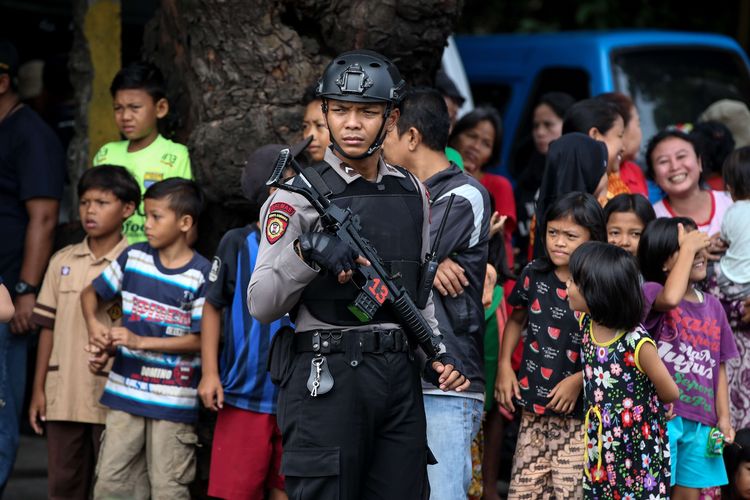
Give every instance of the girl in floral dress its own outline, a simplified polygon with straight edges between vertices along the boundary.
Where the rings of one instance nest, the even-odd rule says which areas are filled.
[[[571,279],[567,283],[568,300],[572,309],[578,312],[583,331],[582,358],[584,364],[585,458],[583,485],[585,498],[595,500],[668,499],[670,469],[668,440],[666,434],[666,410],[660,402],[670,403],[679,397],[679,390],[659,356],[654,342],[639,322],[643,305],[637,264],[633,256],[623,249],[599,242],[584,243],[575,251],[570,260]]]

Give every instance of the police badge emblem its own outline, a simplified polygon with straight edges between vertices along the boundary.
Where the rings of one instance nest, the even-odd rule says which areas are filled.
[[[288,226],[289,219],[296,211],[291,205],[282,202],[278,202],[272,204],[269,208],[269,214],[266,221],[265,233],[267,241],[271,244],[273,244],[281,238],[285,232]]]

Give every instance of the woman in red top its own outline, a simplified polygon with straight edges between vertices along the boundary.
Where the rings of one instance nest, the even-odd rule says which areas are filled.
[[[449,146],[457,150],[463,158],[465,172],[474,177],[488,190],[494,203],[493,226],[500,215],[508,217],[503,227],[504,241],[508,267],[512,270],[513,260],[511,238],[516,226],[516,210],[513,190],[510,182],[503,176],[487,173],[486,169],[496,165],[500,158],[501,135],[501,119],[497,111],[490,107],[480,107],[463,116],[454,127],[449,140]]]
[[[485,169],[496,165],[499,160],[501,141],[501,119],[496,109],[488,107],[480,107],[462,117],[454,127],[449,140],[449,146],[457,150],[463,158],[465,172],[475,177],[490,193],[494,210],[491,225],[490,255],[489,261],[498,271],[498,285],[504,283],[506,297],[515,282],[505,279],[513,265],[513,258],[511,240],[517,221],[514,193],[510,182],[503,176],[487,173]],[[481,467],[483,478],[484,498],[499,498],[496,487],[499,468],[499,461],[504,432],[504,422],[496,404],[488,405],[486,400],[487,412],[483,426],[484,442],[484,455]],[[489,327],[485,335],[485,364],[497,363],[498,330],[493,331]],[[472,457],[472,462],[475,472],[479,466],[478,450]],[[496,310],[499,319],[505,307],[502,301]],[[503,247],[506,258],[505,262],[500,258]],[[500,296],[499,285],[495,290],[495,296]],[[478,478],[475,473],[472,484],[478,483]],[[500,221],[503,216],[507,217],[503,226]],[[495,380],[487,380],[489,388]],[[509,267],[503,273],[504,263]],[[487,379],[491,376],[486,368]],[[491,391],[485,396],[491,398]],[[479,448],[473,445],[473,452]]]

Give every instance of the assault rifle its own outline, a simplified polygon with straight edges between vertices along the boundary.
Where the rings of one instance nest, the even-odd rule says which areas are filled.
[[[325,230],[335,234],[358,254],[371,262],[370,266],[358,265],[352,278],[353,282],[361,291],[349,309],[361,322],[370,321],[379,308],[386,302],[390,302],[396,314],[403,325],[409,339],[419,345],[430,361],[435,359],[441,354],[438,347],[433,341],[432,329],[424,318],[404,287],[396,283],[385,268],[374,247],[360,235],[359,217],[352,213],[350,209],[344,209],[333,203],[326,197],[332,193],[322,178],[313,168],[303,169],[293,157],[287,147],[280,152],[271,176],[265,185],[275,187],[296,193],[307,199],[319,215]],[[299,185],[283,182],[282,173],[288,165],[292,166],[297,175]]]

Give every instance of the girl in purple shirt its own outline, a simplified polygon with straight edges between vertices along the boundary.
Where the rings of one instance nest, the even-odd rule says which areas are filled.
[[[647,226],[638,248],[638,257],[644,280],[645,316],[644,325],[657,342],[659,354],[680,388],[680,398],[675,402],[673,411],[675,416],[668,424],[672,464],[672,499],[697,499],[700,489],[723,485],[728,482],[719,447],[712,450],[716,437],[715,428],[722,432],[724,443],[732,443],[735,432],[730,422],[728,389],[725,362],[739,355],[723,309],[717,299],[698,290],[694,285],[706,278],[708,235],[697,230],[695,222],[688,218],[656,219]]]

